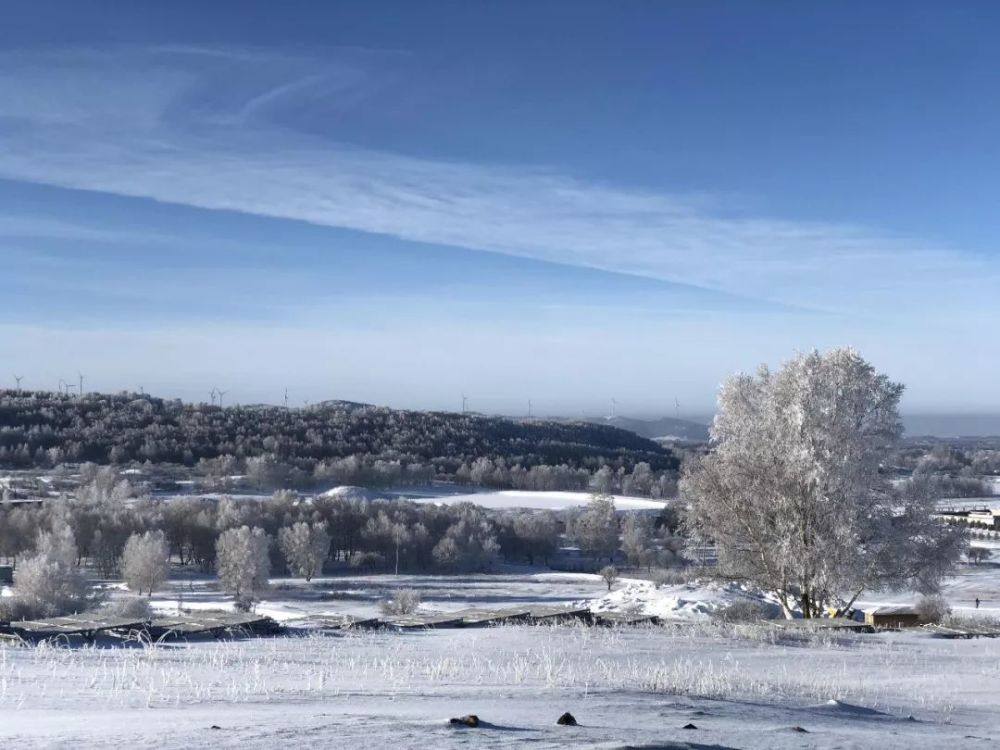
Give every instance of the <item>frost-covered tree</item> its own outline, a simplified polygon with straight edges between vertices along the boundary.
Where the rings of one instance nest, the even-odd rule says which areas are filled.
[[[243,526],[222,532],[217,542],[216,563],[220,582],[225,591],[233,595],[238,605],[248,606],[267,585],[270,569],[269,546],[269,538],[262,528]]]
[[[436,563],[442,567],[465,570],[484,570],[490,568],[500,549],[492,525],[482,510],[470,505],[460,507],[461,518],[448,527],[443,538],[434,548],[432,554]]]
[[[634,512],[626,515],[622,527],[622,549],[629,563],[634,566],[642,565],[646,558],[646,554],[652,546],[653,528],[652,519],[646,514]]]
[[[787,617],[797,605],[805,617],[817,616],[828,603],[846,610],[863,590],[908,585],[930,592],[962,552],[964,540],[961,530],[948,528],[933,519],[934,496],[921,484],[895,490],[879,468],[902,433],[897,406],[904,387],[883,376],[852,349],[839,349],[800,355],[775,373],[762,366],[756,375],[737,375],[722,384],[712,430],[713,452],[687,465],[681,491],[691,506],[689,522],[698,536],[716,542],[720,568],[730,575],[754,582],[776,593]]]
[[[587,507],[572,521],[572,536],[582,549],[593,554],[595,558],[602,557],[611,558],[618,547],[619,533],[614,499],[608,495],[597,494],[593,496]]]
[[[34,554],[25,558],[15,570],[12,591],[20,615],[27,617],[46,617],[64,615],[84,610],[93,603],[93,597],[89,586],[76,567],[77,552],[71,529],[64,525],[39,535]]]
[[[123,577],[128,585],[140,595],[145,591],[151,596],[154,589],[167,579],[168,573],[169,549],[163,531],[148,531],[143,534],[134,534],[130,536],[125,546],[122,558]]]
[[[609,592],[610,592],[614,584],[618,579],[619,573],[616,567],[609,565],[601,569],[599,572],[601,578],[607,586]]]
[[[279,532],[279,544],[291,570],[296,575],[303,577],[308,581],[322,571],[322,566],[329,553],[331,538],[324,523],[312,523],[299,522],[290,527],[282,528]]]

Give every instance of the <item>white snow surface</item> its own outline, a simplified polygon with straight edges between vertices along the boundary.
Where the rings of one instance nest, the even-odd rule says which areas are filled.
[[[650,581],[631,579],[621,579],[613,590],[600,598],[589,600],[587,603],[593,611],[629,613],[651,615],[670,621],[707,621],[712,613],[737,601],[748,601],[768,605],[776,616],[781,610],[776,598],[747,585],[731,583],[723,584],[699,581],[671,586],[658,586]]]
[[[412,498],[416,502],[449,505],[466,502],[492,509],[506,509],[510,508],[558,511],[576,507],[586,506],[592,499],[592,494],[584,492],[558,491],[537,491],[506,490],[500,491]],[[665,507],[667,502],[645,498],[615,495],[614,502],[618,510],[641,510],[658,511]]]
[[[0,734],[6,747],[28,750],[47,748],[263,748],[330,747],[372,750],[379,748],[637,748],[764,749],[835,748],[988,748],[1000,741],[1000,640],[944,641],[919,633],[785,635],[759,625],[748,629],[690,624],[670,627],[592,628],[581,626],[521,626],[405,633],[368,632],[236,641],[205,641],[150,647],[0,647]],[[473,713],[483,722],[479,729],[451,728],[447,719]],[[561,728],[554,720],[567,710],[581,725]]]

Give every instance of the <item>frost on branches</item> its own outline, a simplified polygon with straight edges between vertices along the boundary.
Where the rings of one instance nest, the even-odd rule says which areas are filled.
[[[269,547],[270,539],[262,529],[243,526],[225,531],[220,536],[217,543],[217,570],[221,586],[235,598],[237,608],[249,609],[261,591],[267,587],[270,569]]]
[[[935,497],[928,487],[912,482],[896,490],[880,471],[881,463],[902,433],[897,406],[904,387],[887,379],[850,348],[800,355],[775,373],[763,366],[755,376],[737,374],[722,385],[712,430],[713,452],[686,469],[681,490],[691,505],[690,523],[698,536],[716,542],[720,567],[723,573],[752,581],[777,594],[788,618],[797,606],[805,618],[818,616],[825,606],[834,605],[842,614],[864,590],[909,586],[932,593],[966,545],[963,532],[932,519]]]

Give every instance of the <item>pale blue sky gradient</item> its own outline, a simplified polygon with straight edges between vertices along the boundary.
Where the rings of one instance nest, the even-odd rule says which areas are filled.
[[[239,401],[280,401],[285,386],[296,401],[343,398],[417,407],[458,408],[463,390],[481,410],[522,414],[530,397],[539,413],[602,413],[613,395],[628,414],[672,413],[675,395],[689,413],[710,411],[719,378],[814,347],[851,344],[908,387],[908,410],[1000,410],[995,378],[1000,356],[987,337],[1000,318],[995,176],[1000,168],[998,10],[993,3],[886,3],[808,7],[798,3],[694,2],[387,3],[39,3],[10,10],[0,40],[0,360],[32,386],[49,388],[83,370],[94,389],[136,388],[201,400],[217,384]]]

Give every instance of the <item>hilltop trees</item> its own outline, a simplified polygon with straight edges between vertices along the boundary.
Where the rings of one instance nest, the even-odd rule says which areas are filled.
[[[787,617],[797,605],[805,617],[817,616],[826,604],[837,603],[845,610],[863,590],[908,584],[929,592],[962,551],[961,531],[944,527],[932,519],[933,496],[916,485],[897,492],[880,472],[880,465],[902,433],[897,407],[903,388],[877,372],[852,349],[837,349],[825,354],[815,352],[797,357],[775,373],[762,366],[756,375],[737,375],[722,384],[712,435],[715,451],[687,466],[681,492],[691,505],[689,521],[697,534],[716,543],[720,567],[730,575],[753,581],[777,594]]]
[[[637,435],[605,425],[551,421],[518,422],[498,417],[454,413],[407,411],[334,401],[299,410],[264,406],[223,408],[130,394],[89,394],[75,399],[56,393],[0,390],[0,466],[48,468],[62,462],[126,463],[147,461],[195,466],[220,483],[237,474],[246,474],[250,482],[262,488],[328,483],[374,486],[424,483],[437,476],[472,478],[494,486],[545,489],[577,489],[603,464],[614,468],[608,472],[630,471],[639,463],[647,463],[653,472],[675,473],[679,463],[670,450]]]

